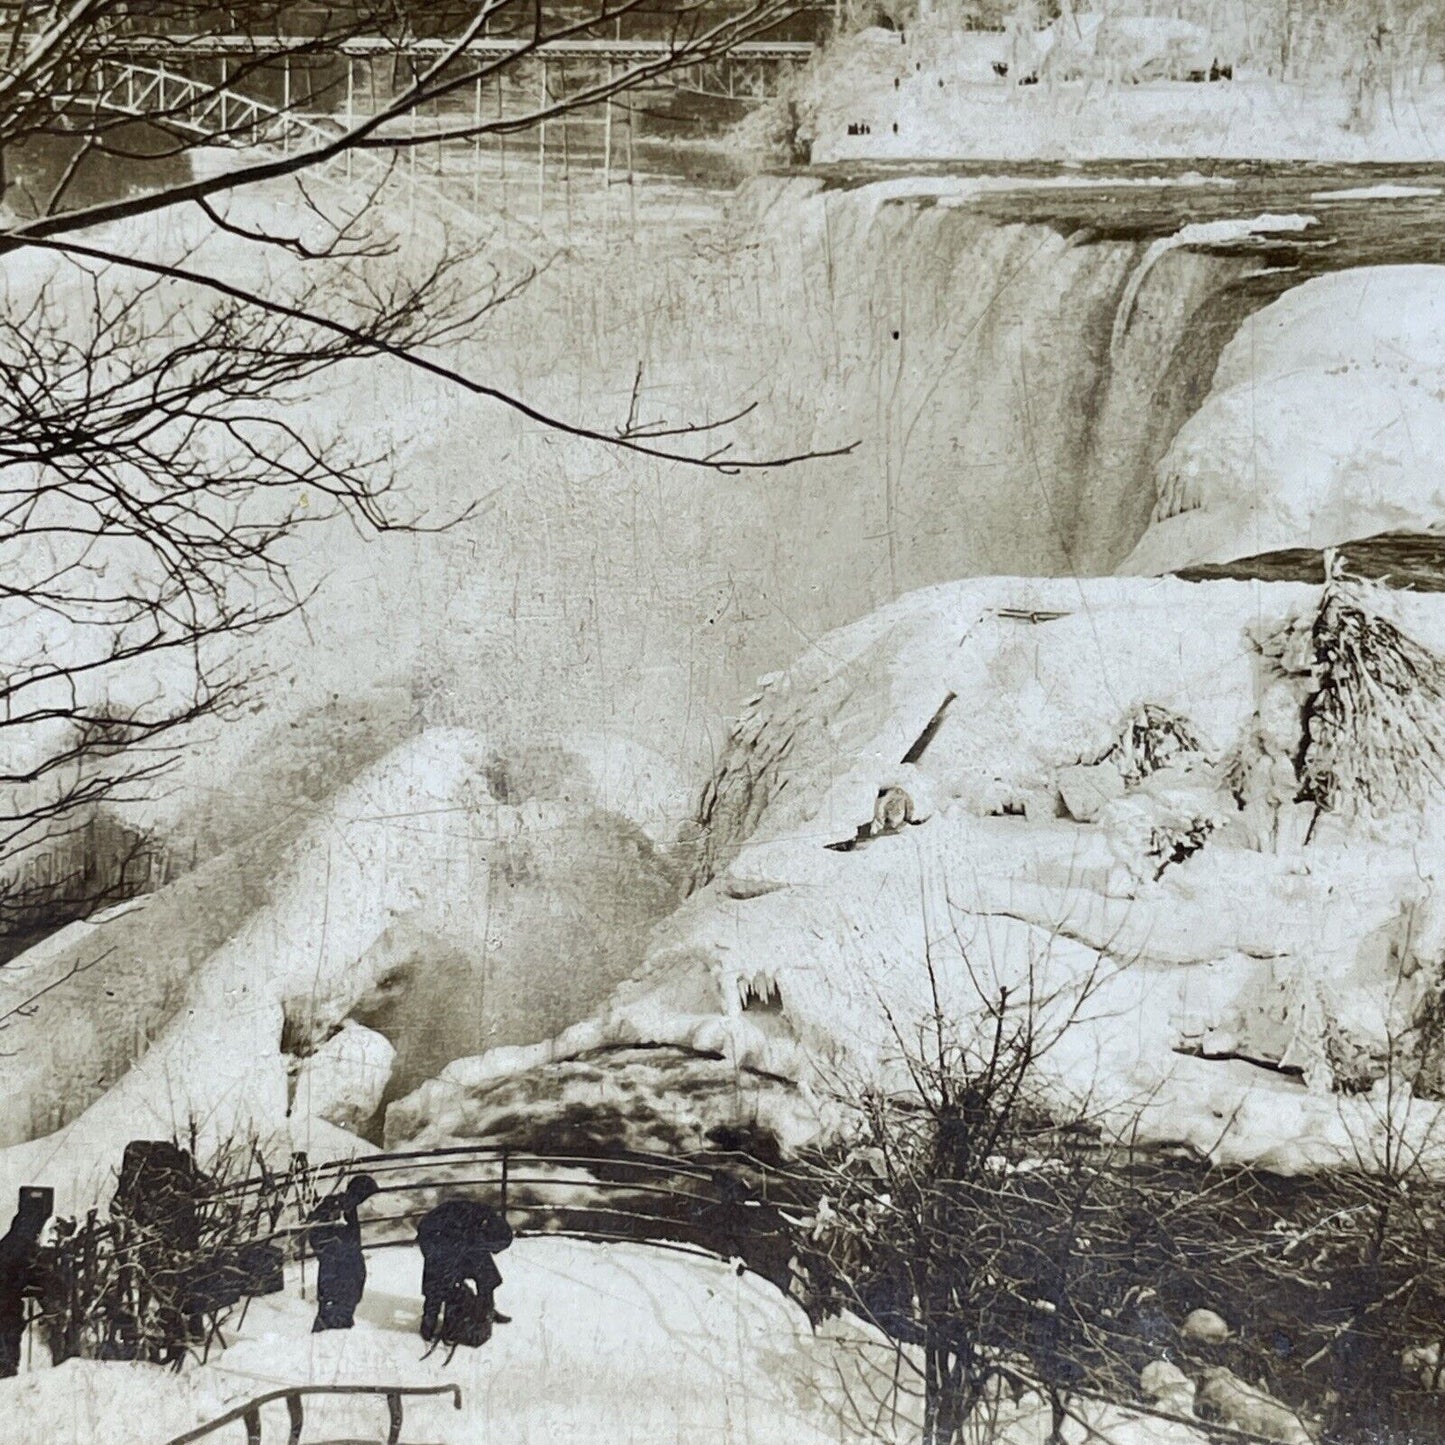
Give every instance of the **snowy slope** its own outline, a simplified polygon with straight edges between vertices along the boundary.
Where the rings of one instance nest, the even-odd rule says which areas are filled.
[[[896,1049],[888,1012],[904,1031],[931,1006],[925,950],[938,968],[944,1011],[964,1026],[1001,985],[1057,1016],[1086,992],[1084,1016],[1050,1052],[1041,1078],[1062,1097],[1089,1091],[1120,1128],[1289,1171],[1353,1157],[1379,1139],[1385,1106],[1408,1113],[1391,1126],[1433,1129],[1440,1106],[1411,1098],[1390,1064],[1393,1091],[1381,1083],[1386,1060],[1439,983],[1442,857],[1438,809],[1370,830],[1325,818],[1304,847],[1308,810],[1254,769],[1242,810],[1225,788],[1220,766],[1236,751],[1284,760],[1298,744],[1298,699],[1261,667],[1255,640],[1314,600],[1312,588],[1257,584],[993,579],[925,590],[819,641],[745,708],[703,803],[709,831],[700,890],[655,932],[645,969],[617,990],[606,1010],[544,1045],[459,1063],[390,1112],[389,1138],[475,1137],[496,1126],[498,1077],[534,1069],[539,1099],[556,1061],[619,1045],[658,1044],[724,1056],[756,1077],[788,1081],[747,1105],[793,1145],[829,1120],[818,1082],[870,1077]],[[1201,754],[1117,787],[1097,808],[1084,807],[1078,786],[1144,703],[1180,714],[1198,736]],[[870,819],[877,789],[899,782],[918,799],[919,825],[848,851],[833,850]],[[1414,595],[1399,599],[1400,623],[1417,639],[1445,652],[1445,606]],[[1154,848],[1202,820],[1212,829],[1202,850],[1161,870]],[[954,696],[917,763],[900,764],[951,692]]]
[[[661,1441],[708,1441],[715,1445],[891,1445],[918,1440],[921,1427],[914,1370],[877,1331],[848,1316],[811,1330],[801,1310],[762,1279],[714,1260],[637,1245],[592,1245],[559,1238],[523,1238],[503,1256],[498,1306],[512,1317],[482,1348],[428,1356],[418,1334],[421,1259],[409,1248],[371,1254],[366,1293],[351,1332],[308,1334],[315,1306],[300,1298],[294,1276],[287,1295],[253,1301],[242,1329],[227,1327],[228,1348],[178,1374],[148,1366],[78,1361],[0,1382],[0,1445],[156,1445],[274,1388],[292,1383],[461,1387],[460,1411],[447,1395],[404,1401],[404,1439],[461,1445],[501,1438],[522,1445],[654,1445]],[[1061,1438],[1068,1445],[1106,1438],[1113,1445],[1196,1445],[1203,1437],[1185,1426],[1134,1415],[1125,1408],[1078,1402]],[[382,1440],[386,1422],[384,1399],[305,1399],[305,1439]],[[1001,1445],[1048,1445],[1051,1413],[1041,1395],[1027,1394],[1016,1404],[1006,1396],[993,1409],[986,1435]],[[262,1413],[263,1432],[284,1429],[286,1409],[279,1401]]]
[[[593,803],[586,765],[579,763],[574,797],[537,797],[538,777],[523,782],[476,733],[432,729],[401,745],[320,806],[286,845],[263,851],[246,880],[229,876],[224,865],[186,878],[116,919],[75,926],[0,971],[5,1008],[54,986],[6,1030],[9,1052],[0,1065],[7,1100],[0,1196],[21,1181],[54,1183],[62,1207],[87,1201],[114,1164],[125,1139],[188,1133],[193,1119],[208,1142],[254,1133],[306,1148],[312,1127],[329,1139],[327,1120],[355,1122],[355,1090],[306,1070],[293,1100],[287,1072],[359,1010],[393,1041],[398,1074],[498,1043],[541,1039],[600,1002],[642,956],[644,930],[676,900],[673,869],[638,828]]]

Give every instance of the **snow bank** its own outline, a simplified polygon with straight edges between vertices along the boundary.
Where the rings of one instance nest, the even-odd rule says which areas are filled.
[[[1157,469],[1158,499],[1152,525],[1120,570],[1142,575],[1295,547],[1322,548],[1388,531],[1432,531],[1445,522],[1445,488],[1438,469],[1445,430],[1445,266],[1415,265],[1351,269],[1308,280],[1248,319],[1222,353],[1206,403],[1181,429]]]
[[[347,1020],[334,1035],[299,1063],[292,1088],[293,1108],[354,1133],[363,1129],[379,1109],[396,1057],[396,1048],[385,1036]]]
[[[1323,820],[1308,843],[1292,786],[1281,798],[1256,780],[1229,785],[1229,758],[1289,743],[1278,713],[1300,713],[1260,663],[1255,640],[1314,602],[1313,588],[1259,584],[993,579],[926,590],[819,641],[746,706],[706,795],[699,891],[656,930],[645,966],[597,1016],[536,1047],[455,1064],[437,1084],[392,1108],[387,1136],[439,1142],[505,1131],[506,1104],[528,1091],[543,1099],[562,1062],[602,1049],[665,1045],[788,1082],[790,1107],[754,1106],[787,1146],[830,1123],[826,1099],[840,1077],[872,1078],[932,1005],[931,958],[944,1011],[965,1030],[999,989],[1037,1001],[1045,1033],[1082,1010],[1051,1046],[1039,1082],[1061,1098],[1084,1095],[1124,1132],[1291,1170],[1368,1156],[1388,1132],[1426,1136],[1442,1122],[1438,1103],[1409,1097],[1392,1050],[1438,982],[1442,904],[1439,812],[1394,821],[1377,837]],[[1117,748],[1146,705],[1182,718],[1197,748],[1144,775]],[[917,827],[859,842],[879,786],[905,759],[932,806]],[[1083,824],[1067,816],[1060,784],[1082,766],[1118,769],[1116,795]],[[1445,651],[1445,608],[1436,598],[1400,597],[1400,624],[1426,644]],[[1445,1151],[1433,1143],[1424,1153],[1445,1168]]]
[[[478,740],[466,734],[432,734],[414,740],[339,794],[323,819],[305,832],[290,851],[267,906],[253,912],[186,982],[169,1019],[116,1085],[58,1133],[0,1156],[1,1195],[18,1170],[29,1178],[57,1178],[58,1209],[105,1175],[126,1138],[185,1135],[194,1120],[205,1148],[235,1136],[291,1134],[282,1035],[289,1016],[304,1034],[337,1024],[370,981],[357,969],[372,944],[397,915],[424,907],[454,914],[463,904],[450,885],[465,876],[466,840],[455,833],[450,819],[478,794]],[[54,1051],[66,1048],[66,1029],[46,1000],[31,1019],[6,1070],[15,1106],[5,1116],[11,1128],[28,1117],[22,1090],[53,1084]],[[49,1066],[36,1077],[39,1061],[24,1045],[43,1034],[54,1039]],[[70,1067],[85,1068],[82,1055]]]

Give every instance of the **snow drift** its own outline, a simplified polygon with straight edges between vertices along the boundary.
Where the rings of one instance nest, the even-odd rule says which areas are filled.
[[[0,1445],[151,1445],[188,1430],[262,1393],[290,1384],[461,1386],[461,1413],[446,1395],[405,1400],[405,1439],[459,1442],[489,1439],[501,1430],[518,1442],[570,1441],[577,1445],[648,1445],[660,1439],[710,1439],[722,1445],[761,1445],[785,1433],[800,1445],[879,1439],[850,1407],[848,1393],[891,1372],[888,1342],[857,1321],[836,1322],[813,1334],[801,1310],[754,1274],[739,1275],[724,1263],[628,1245],[598,1246],[566,1240],[523,1239],[507,1253],[500,1300],[513,1319],[481,1349],[462,1349],[446,1364],[440,1351],[425,1360],[419,1335],[421,1259],[414,1250],[380,1250],[370,1258],[367,1290],[353,1330],[310,1335],[314,1306],[296,1292],[253,1300],[240,1331],[228,1326],[229,1347],[177,1374],[152,1365],[78,1361],[0,1382]],[[381,1439],[386,1425],[385,1399],[317,1396],[305,1399],[306,1439]],[[262,1415],[265,1431],[284,1430],[285,1407],[278,1401]],[[897,1438],[905,1440],[911,1422],[902,1412]]]

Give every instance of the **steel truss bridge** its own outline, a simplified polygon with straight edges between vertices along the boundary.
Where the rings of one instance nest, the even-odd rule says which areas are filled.
[[[536,167],[539,196],[559,167],[568,175],[579,144],[605,187],[639,179],[634,159],[638,114],[662,91],[747,106],[771,99],[809,62],[815,47],[809,42],[758,40],[666,64],[680,49],[664,39],[563,39],[540,46],[509,38],[481,37],[459,52],[482,66],[516,54],[517,65],[457,96],[444,110],[431,108],[390,126],[408,142],[404,166],[378,152],[346,148],[322,167],[330,182],[375,182],[400,176],[414,201],[419,196],[438,212],[476,216],[479,176],[499,157],[505,175],[509,156]],[[285,154],[333,145],[350,126],[386,105],[396,87],[450,49],[445,41],[416,40],[402,47],[378,37],[350,39],[326,54],[240,36],[221,35],[118,43],[90,63],[69,93],[53,97],[57,107],[81,106],[149,122],[225,147],[256,147]],[[429,144],[429,133],[488,127],[555,105],[579,89],[616,82],[634,68],[650,74],[665,71],[599,103],[526,126],[522,135],[500,132],[445,146]],[[471,208],[454,182],[470,174]],[[244,63],[245,76],[231,79]]]

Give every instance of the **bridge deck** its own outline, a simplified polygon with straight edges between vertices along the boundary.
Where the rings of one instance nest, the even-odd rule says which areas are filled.
[[[688,58],[689,42],[676,43],[665,40],[556,40],[535,47],[529,39],[479,38],[464,47],[468,56],[494,57],[526,51],[541,59],[587,58],[596,59],[661,59],[674,54]],[[134,40],[113,40],[107,47],[107,54],[118,58],[134,56],[185,58],[199,56],[247,55],[283,59],[301,54],[314,59],[319,53],[302,45],[243,36],[214,35],[168,38],[138,37]],[[394,55],[438,56],[450,48],[449,42],[438,40],[414,40],[401,45],[383,37],[357,37],[339,43],[331,53],[353,56]],[[725,47],[701,59],[806,60],[817,47],[807,41],[748,41]]]

